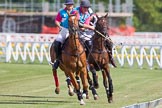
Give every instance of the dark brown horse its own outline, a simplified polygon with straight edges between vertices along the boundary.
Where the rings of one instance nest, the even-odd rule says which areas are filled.
[[[96,71],[102,71],[103,81],[103,85],[104,85],[108,100],[109,103],[111,103],[113,98],[113,86],[111,77],[110,72],[109,61],[110,63],[109,57],[109,53],[108,55],[107,48],[105,46],[105,42],[109,39],[107,31],[108,29],[108,24],[107,20],[108,20],[107,16],[108,14],[104,15],[106,16],[99,17],[97,16],[98,18],[95,29],[96,30],[94,35],[92,39],[92,47],[88,57],[88,61],[90,68],[91,73],[92,71],[94,85],[97,89],[98,87],[98,83],[96,75]]]
[[[64,45],[62,52],[61,58],[61,62],[59,66],[61,70],[65,72],[65,75],[70,77],[71,82],[73,85],[77,95],[78,99],[79,100],[81,105],[85,104],[83,100],[82,93],[80,91],[80,87],[76,79],[81,79],[83,87],[83,93],[86,93],[88,96],[88,88],[87,73],[86,64],[87,66],[86,60],[86,56],[84,48],[81,43],[78,36],[78,22],[77,13],[75,14],[69,14],[69,36]],[[56,92],[58,92],[59,86],[57,75],[57,71],[53,69],[53,73],[56,84]],[[54,62],[55,58],[55,53],[53,48],[51,47],[50,51],[51,61],[52,62]]]

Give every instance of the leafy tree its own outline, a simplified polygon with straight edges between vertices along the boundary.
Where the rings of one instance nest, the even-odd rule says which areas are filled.
[[[152,31],[157,32],[162,31],[162,0],[134,0],[135,7],[134,14],[134,25],[137,29],[139,31]]]

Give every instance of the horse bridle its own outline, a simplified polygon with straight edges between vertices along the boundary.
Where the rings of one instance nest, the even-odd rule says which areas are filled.
[[[75,21],[77,19],[73,18],[72,23],[69,23],[69,27],[68,30],[69,30],[69,35],[71,35],[74,36],[74,39],[73,39],[75,43],[75,46],[76,48],[75,48],[77,50],[78,48],[77,48],[76,41],[75,40],[80,38],[76,38],[76,35],[79,35],[75,33],[78,33],[79,32],[79,28],[78,25],[75,24]],[[74,57],[78,57],[81,55],[85,52],[85,50],[82,51],[81,53],[78,54],[72,54],[67,52],[63,52],[66,53],[67,55],[74,56]],[[73,16],[76,17],[76,15],[69,15],[69,17],[73,17]],[[69,19],[68,19],[69,20]],[[70,21],[69,22],[70,22]],[[77,23],[78,24],[78,23]]]
[[[106,24],[107,24],[103,16],[102,18],[98,19],[97,23],[96,23],[95,32],[96,34],[95,34],[96,36],[100,36],[98,38],[100,38],[102,43],[103,42],[102,40],[104,39],[104,42],[107,38],[108,37],[107,29],[108,28]],[[101,54],[107,52],[106,50],[103,50],[103,49],[102,50],[101,49],[98,49],[98,50],[93,50],[92,52]],[[103,27],[104,27],[104,30]],[[104,25],[104,26],[103,26]],[[100,37],[101,37],[101,38]]]

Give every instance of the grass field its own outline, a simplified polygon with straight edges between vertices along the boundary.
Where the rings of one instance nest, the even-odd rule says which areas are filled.
[[[111,73],[113,81],[114,87],[114,102],[110,104],[107,101],[106,95],[103,87],[101,74],[102,73],[98,72],[99,76],[99,81],[100,87],[97,91],[99,95],[99,100],[95,101],[92,96],[91,92],[89,92],[91,98],[88,100],[85,99],[86,105],[84,106],[80,106],[78,101],[76,95],[70,97],[67,92],[67,90],[64,73],[62,71],[58,71],[61,91],[59,95],[55,94],[54,90],[55,88],[54,84],[51,70],[51,66],[44,64],[20,64],[0,63],[0,108],[57,108],[79,108],[83,107],[88,108],[97,108],[101,107],[106,108],[120,108],[123,106],[131,105],[131,104],[144,102],[149,101],[160,98],[162,98],[162,70],[155,69],[151,70],[150,69],[128,68],[111,68]]]

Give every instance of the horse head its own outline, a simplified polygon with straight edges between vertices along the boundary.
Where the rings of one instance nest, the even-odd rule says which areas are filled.
[[[78,33],[78,27],[79,29],[78,20],[79,22],[78,16],[78,12],[76,11],[72,14],[68,13],[69,19],[68,17],[68,21],[69,29],[68,27],[69,33],[69,38],[68,36],[70,44],[75,47],[72,48],[76,50],[77,50],[77,49],[79,45],[78,46],[79,43],[78,38],[79,40],[78,36],[79,38]]]
[[[104,16],[98,17],[100,16],[96,15],[98,20],[97,20],[95,29],[101,33],[102,34],[107,36],[108,34],[108,13]]]
[[[100,16],[96,15],[97,19],[95,30],[95,34],[94,34],[92,42],[93,46],[93,50],[97,51],[98,49],[98,52],[103,53],[101,52],[106,52],[105,43],[106,38],[107,40],[108,34],[108,14],[107,14],[103,16],[98,17]]]
[[[71,35],[75,35],[77,32],[79,27],[78,24],[79,19],[78,18],[78,12],[76,12],[72,14],[68,13],[69,17],[68,21],[69,27],[69,34]]]

